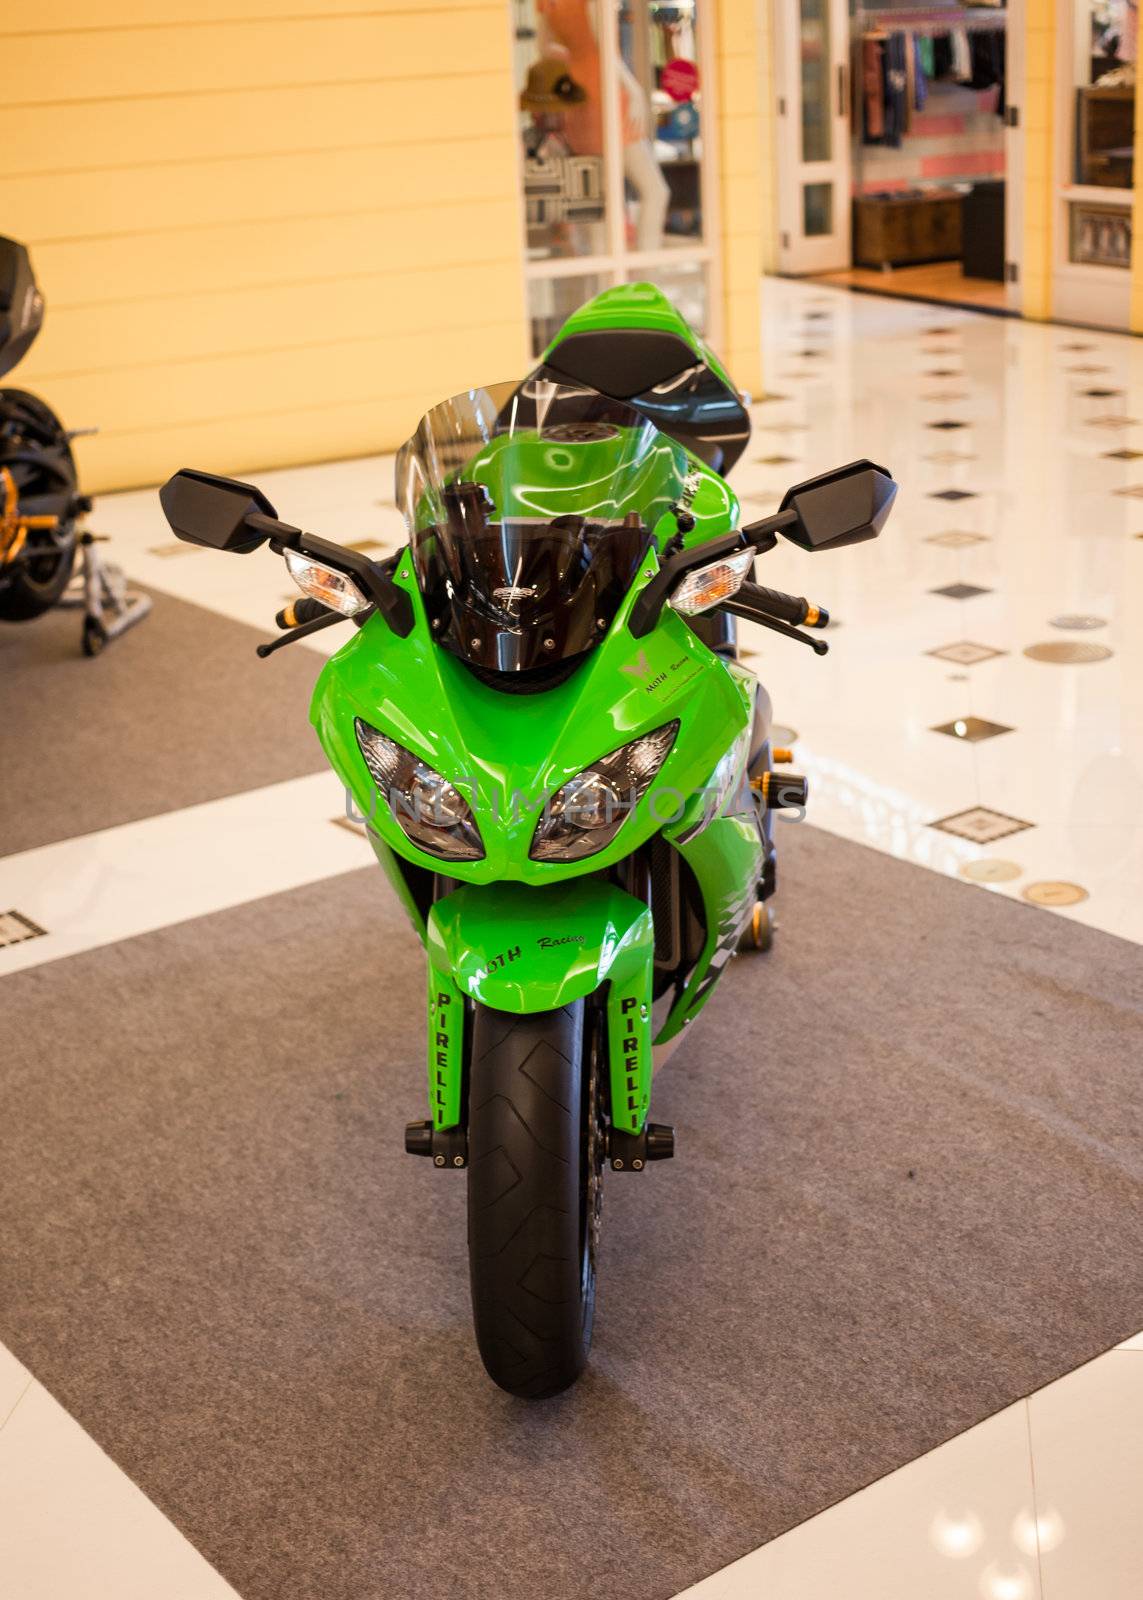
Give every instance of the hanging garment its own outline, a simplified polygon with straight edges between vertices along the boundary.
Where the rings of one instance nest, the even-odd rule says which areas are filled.
[[[952,30],[950,37],[952,46],[953,64],[953,73],[958,82],[969,83],[972,77],[972,58],[967,30],[963,27]]]
[[[931,77],[936,80],[945,80],[951,75],[953,68],[953,53],[951,36],[946,33],[934,36],[932,41],[934,61]]]
[[[913,48],[914,83],[911,103],[917,112],[923,111],[927,99],[928,87],[923,47],[928,41],[914,35],[912,40]]]
[[[969,43],[971,67],[970,83],[972,88],[979,90],[990,88],[1001,80],[1002,69],[997,42],[999,36],[997,32],[983,29],[973,29]]]
[[[932,80],[936,75],[934,58],[935,54],[933,37],[925,35],[917,37],[917,45],[921,66],[926,80]]]
[[[894,148],[899,148],[906,128],[907,116],[907,88],[906,39],[904,33],[896,32],[889,35],[884,56],[883,87],[885,112],[885,125],[883,143]]]
[[[906,30],[905,37],[905,113],[904,132],[906,136],[911,132],[916,90],[916,59],[912,31]]]
[[[862,42],[863,143],[871,144],[881,143],[884,132],[883,62],[884,48],[884,35],[865,34]]]

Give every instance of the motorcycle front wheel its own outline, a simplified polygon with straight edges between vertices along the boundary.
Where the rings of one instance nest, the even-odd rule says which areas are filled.
[[[520,1015],[474,1006],[469,1094],[468,1240],[473,1314],[477,1345],[488,1374],[503,1390],[523,1398],[545,1398],[570,1386],[584,1370],[590,1346],[594,1311],[603,1157],[602,1042],[595,1018],[582,999],[556,1011]]]

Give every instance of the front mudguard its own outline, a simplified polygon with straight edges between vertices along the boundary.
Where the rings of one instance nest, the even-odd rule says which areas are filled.
[[[641,1132],[648,1113],[651,1080],[651,1007],[654,949],[653,918],[648,906],[601,878],[580,878],[539,888],[516,883],[463,886],[432,904],[427,920],[429,1025],[428,1058],[430,1102],[436,1128],[456,1127],[462,1119],[465,1000],[512,1013],[531,1013],[556,1009],[606,987],[607,1040],[613,1126],[634,1134]]]

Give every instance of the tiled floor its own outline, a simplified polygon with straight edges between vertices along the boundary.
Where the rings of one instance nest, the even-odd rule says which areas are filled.
[[[836,832],[1038,904],[1038,883],[1075,883],[1084,898],[1047,895],[1055,913],[1143,940],[1143,645],[1133,621],[1143,602],[1143,524],[1124,493],[1143,478],[1134,462],[1108,453],[1143,447],[1143,426],[1116,419],[1143,415],[1143,349],[1125,337],[1038,325],[770,280],[764,296],[768,386],[784,397],[757,406],[754,444],[735,477],[751,515],[771,510],[790,480],[862,455],[886,464],[902,484],[893,516],[877,543],[810,557],[786,544],[759,563],[761,580],[826,603],[839,623],[826,660],[760,634],[749,642],[780,721],[799,732],[795,762],[813,777],[808,820]],[[1100,648],[1100,659],[1069,664],[1024,653],[1040,646]],[[1012,731],[980,739],[974,718]],[[824,352],[811,364],[792,354],[809,344]],[[991,871],[994,860],[1019,869],[1008,877]],[[796,459],[773,466],[765,459],[779,451]]]
[[[755,408],[755,440],[734,478],[750,517],[773,509],[788,483],[861,455],[886,463],[901,482],[898,506],[881,541],[813,559],[786,544],[760,564],[760,580],[825,602],[835,617],[827,659],[750,629],[743,644],[769,687],[800,767],[812,776],[810,820],[834,832],[1042,907],[1028,915],[1071,917],[1143,941],[1143,646],[1134,623],[1143,610],[1143,472],[1143,346],[1111,335],[1031,325],[796,283],[768,282],[765,295],[768,389]],[[1143,1432],[1143,1335],[799,1527],[689,1592],[706,1600],[946,1597],[1064,1600],[1137,1596],[1143,1563],[1143,1527],[1136,1513]],[[0,949],[0,974],[349,869],[367,857],[361,840],[330,824],[341,800],[332,781],[307,778],[0,860],[0,908],[17,903],[50,932]],[[0,1348],[0,1592],[25,1599],[149,1595],[204,1600],[232,1592],[18,1363]],[[290,590],[283,570],[270,559],[231,561],[176,544],[161,522],[153,491],[104,499],[95,519],[133,579],[263,627]],[[403,536],[390,496],[391,460],[381,458],[261,475],[281,514],[329,536],[392,548]],[[261,822],[293,848],[249,849],[251,802]],[[302,646],[322,655],[344,635],[332,629]],[[1077,645],[1100,659],[1059,661],[1060,647]],[[195,847],[209,825],[215,849]]]
[[[689,1600],[957,1600],[1137,1600],[1143,1568],[1143,1534],[1139,1520],[1139,1486],[1143,1476],[1143,1345],[1143,1336],[1073,1372],[807,1522],[685,1592]]]

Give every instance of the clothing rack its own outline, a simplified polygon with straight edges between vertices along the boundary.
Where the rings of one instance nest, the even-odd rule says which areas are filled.
[[[960,29],[998,31],[1006,26],[1006,12],[1004,8],[987,6],[964,8],[933,8],[891,7],[855,10],[853,20],[857,31],[865,31],[872,27],[894,32],[910,32],[916,34],[941,34]]]

